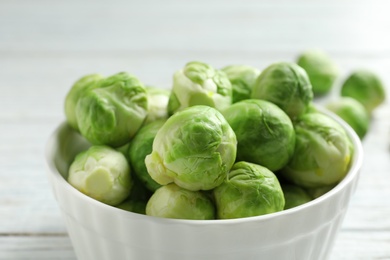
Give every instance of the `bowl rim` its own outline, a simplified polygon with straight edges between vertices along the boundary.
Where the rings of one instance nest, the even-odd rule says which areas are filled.
[[[54,162],[55,156],[55,148],[58,148],[58,142],[57,137],[59,132],[68,125],[66,121],[57,126],[50,136],[45,147],[45,155],[47,170],[57,183],[62,186],[67,192],[71,193],[79,199],[84,201],[97,208],[106,211],[110,214],[115,214],[119,217],[137,219],[142,218],[161,223],[172,224],[197,225],[234,225],[242,223],[260,222],[287,216],[294,214],[329,199],[342,191],[343,188],[353,181],[357,176],[363,162],[363,147],[360,139],[353,129],[343,120],[339,116],[319,105],[316,105],[318,111],[329,116],[340,124],[344,128],[354,147],[354,155],[347,174],[338,184],[329,191],[317,198],[304,204],[288,209],[273,213],[257,216],[247,217],[243,218],[229,219],[197,220],[163,218],[145,215],[128,211],[112,206],[105,204],[82,193],[68,183],[58,170]]]

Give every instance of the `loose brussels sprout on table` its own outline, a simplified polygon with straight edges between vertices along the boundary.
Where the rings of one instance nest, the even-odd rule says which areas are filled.
[[[279,106],[292,120],[305,113],[309,105],[313,99],[313,93],[311,84],[306,71],[295,63],[283,62],[279,62],[271,65],[261,72],[253,88],[251,97],[254,99],[263,99],[271,102]]]
[[[141,126],[147,115],[147,96],[145,88],[141,82],[134,76],[130,74],[122,72],[100,81],[99,87],[87,91],[79,99],[76,106],[76,117],[81,134],[93,144],[103,144],[116,147],[121,146],[129,142]]]
[[[349,76],[344,82],[341,88],[341,95],[345,97],[351,97],[355,99],[361,103],[366,109],[370,113],[385,100],[385,90],[383,84],[377,75],[371,71],[367,70],[360,69],[352,72]]]
[[[217,218],[222,219],[240,218],[267,214],[283,210],[285,203],[283,192],[279,182],[275,174],[265,167],[259,165],[246,162],[236,162],[227,176],[221,185],[215,188],[213,192],[217,210]]]
[[[353,148],[351,142],[342,127],[335,121],[331,118],[321,113],[307,113],[299,118],[299,120],[294,124],[296,136],[295,150],[291,159],[288,163],[281,171],[282,175],[288,180],[297,185],[308,188],[314,188],[334,184],[338,182],[346,175],[353,153]]]
[[[330,102],[325,106],[331,111],[332,111],[339,116],[346,122],[351,126],[361,139],[365,136],[368,130],[370,123],[370,116],[366,109],[361,103],[354,99],[349,97],[342,97],[336,100]]]
[[[297,64],[304,69],[307,73],[311,83],[314,95],[323,95],[329,93],[333,86],[336,80],[339,75],[339,69],[335,62],[324,51],[316,49],[317,50],[309,50],[304,52],[298,57]]]
[[[146,157],[145,161],[147,169],[151,177],[159,184],[164,185],[173,182],[179,186],[191,190],[210,190],[221,184],[226,175],[235,161],[237,145],[236,136],[232,129],[221,113],[212,107],[204,106],[193,106],[176,113],[168,119],[158,132],[154,140],[152,153]]]
[[[184,68],[175,72],[173,79],[173,84],[168,106],[168,110],[170,115],[185,108],[196,105],[206,105],[221,110],[229,106],[232,102],[232,87],[228,78],[224,72],[220,71],[205,63],[192,61],[186,64]]]
[[[110,205],[116,205],[124,201],[130,193],[133,184],[130,172],[130,168],[126,159],[123,154],[107,146],[91,146],[88,150],[78,154],[69,169],[68,182],[81,192],[97,200]]]
[[[232,104],[242,100],[250,99],[253,87],[260,72],[258,69],[250,66],[242,65],[231,65],[223,68],[222,67],[222,71],[224,71],[229,79],[232,85]]]
[[[262,165],[273,171],[281,169],[289,160],[293,154],[295,142],[295,134],[292,122],[286,113],[273,103],[263,100],[250,99],[237,102],[222,112],[235,133],[238,141],[237,150],[237,161],[246,161]]]
[[[200,191],[191,191],[180,187],[173,183],[160,187],[155,193],[154,193],[148,202],[146,208],[146,214],[152,216],[168,218],[181,219],[208,220],[215,219],[215,208],[213,202],[208,195]]]

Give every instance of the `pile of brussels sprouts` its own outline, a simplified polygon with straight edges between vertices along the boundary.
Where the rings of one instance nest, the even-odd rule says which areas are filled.
[[[200,220],[241,218],[261,215],[280,211],[306,203],[330,190],[346,175],[354,153],[353,145],[342,127],[333,119],[317,110],[313,104],[314,96],[328,94],[339,74],[339,70],[332,60],[321,51],[309,51],[302,54],[296,62],[277,62],[260,71],[250,66],[231,65],[218,70],[203,62],[190,62],[174,73],[172,90],[146,87],[136,76],[123,72],[107,77],[94,74],[83,77],[72,86],[65,100],[65,112],[68,124],[90,142],[90,148],[77,155],[69,169],[67,181],[81,192],[99,201],[125,210],[157,217]],[[359,70],[351,74],[342,86],[340,98],[327,106],[352,126],[362,139],[367,130],[371,113],[384,99],[384,86],[373,72]]]

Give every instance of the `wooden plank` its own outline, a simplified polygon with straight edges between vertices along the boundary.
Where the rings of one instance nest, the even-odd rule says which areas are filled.
[[[44,260],[48,259],[74,260],[76,259],[69,237],[61,235],[57,236],[0,236],[0,260],[30,260],[40,259]],[[363,232],[345,231],[338,234],[333,248],[330,255],[330,260],[347,260],[390,259],[390,231],[371,231]]]
[[[218,51],[245,50],[258,50],[260,45],[273,50],[290,50],[306,48],[314,46],[326,46],[331,50],[337,50],[345,52],[358,51],[369,51],[378,53],[389,52],[389,36],[385,33],[390,23],[383,0],[377,3],[361,1],[357,4],[350,1],[345,4],[331,3],[312,4],[309,2],[274,4],[270,1],[265,4],[261,4],[251,1],[246,5],[231,2],[226,4],[219,1],[213,4],[209,2],[182,4],[175,1],[166,3],[155,1],[149,1],[144,4],[123,2],[114,5],[109,3],[47,2],[40,8],[30,2],[14,3],[4,3],[0,11],[0,49],[9,51],[38,50],[80,50],[145,50],[156,49],[185,51],[194,49]]]
[[[374,260],[372,259],[381,260],[390,259],[390,234],[389,229],[385,231],[378,231],[356,232],[346,232],[346,231],[339,233],[335,243],[334,247],[330,256],[330,260]]]
[[[50,260],[54,259],[65,260],[77,260],[75,255],[69,237],[60,235],[58,236],[0,236],[0,260],[34,260],[38,259],[43,260]]]

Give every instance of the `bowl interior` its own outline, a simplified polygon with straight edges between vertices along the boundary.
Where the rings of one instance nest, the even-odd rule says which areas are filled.
[[[79,192],[67,183],[68,170],[76,155],[90,147],[90,143],[77,132],[72,129],[66,122],[63,122],[52,135],[47,144],[46,155],[51,174],[63,185],[69,186],[69,192],[75,192],[82,199],[86,199],[94,203],[101,204],[100,207],[106,207],[108,210],[117,209],[94,200]],[[318,198],[297,207],[279,212],[256,217],[244,218],[249,220],[250,219],[269,218],[276,215],[288,214],[295,211],[298,211],[327,199],[331,197],[356,177],[361,166],[363,158],[363,151],[360,139],[348,124],[334,114],[322,108],[319,108],[320,111],[328,115],[341,124],[341,125],[346,131],[354,146],[354,155],[348,173],[344,179],[331,190]],[[215,220],[216,221],[239,221],[239,219],[234,219],[232,220]],[[182,220],[187,221],[194,222],[194,220]],[[214,222],[214,220],[209,220],[207,222]],[[180,220],[172,220],[176,222]]]

